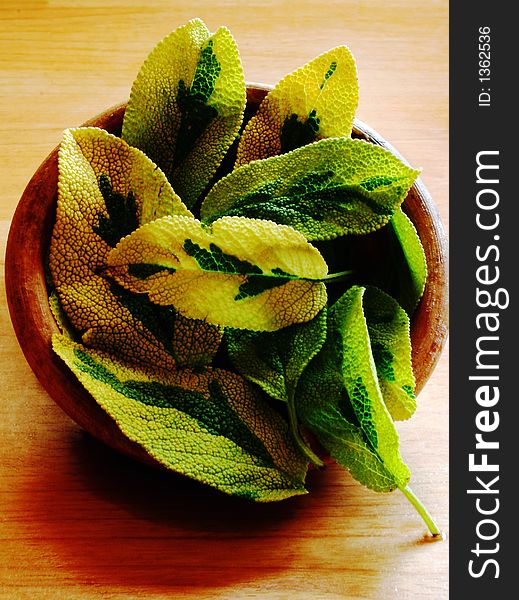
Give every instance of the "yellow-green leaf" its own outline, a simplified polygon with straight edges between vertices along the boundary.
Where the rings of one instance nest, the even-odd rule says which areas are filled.
[[[368,286],[363,297],[363,306],[369,337],[370,345],[382,395],[391,416],[394,420],[405,420],[412,416],[416,408],[416,401],[414,393],[415,381],[411,359],[410,322],[407,314],[392,297],[375,287]]]
[[[72,326],[68,317],[62,307],[58,296],[56,292],[52,291],[49,296],[49,306],[55,321],[61,333],[71,339],[76,339],[77,334]]]
[[[156,307],[142,298],[131,298],[127,292],[102,275],[109,251],[119,240],[141,224],[160,216],[171,214],[191,215],[176,195],[160,170],[141,152],[115,136],[96,128],[81,128],[66,131],[59,152],[59,176],[56,220],[52,236],[49,262],[53,283],[61,304],[72,325],[86,343],[102,349],[113,351],[136,363],[154,363],[168,369],[175,363],[170,346],[175,320],[174,312]]]
[[[327,273],[327,266],[319,252],[305,240],[304,236],[292,228],[261,220],[231,217],[222,218],[206,228],[196,219],[185,217],[165,217],[142,227],[121,241],[108,258],[109,272],[118,282],[132,292],[147,293],[153,302],[163,305],[172,305],[183,315],[223,326],[270,331],[292,324],[311,320],[326,303],[326,292],[324,284],[319,282]]]
[[[175,190],[189,207],[193,206],[208,184],[225,154],[239,132],[246,100],[246,89],[240,60],[235,42],[227,28],[221,27],[213,36],[200,19],[194,19],[173,32],[158,44],[144,63],[133,85],[123,124],[122,137],[130,144],[141,149],[162,168]]]
[[[340,46],[325,53],[283,78],[261,103],[257,113],[248,123],[240,139],[235,168],[251,161],[281,154],[319,139],[330,137],[349,136],[358,102],[358,85],[355,61],[347,46]]]
[[[384,148],[359,140],[348,138],[331,138],[318,141],[283,155],[252,162],[237,169],[218,182],[207,195],[201,207],[201,218],[206,223],[226,215],[272,220],[277,223],[289,225],[302,232],[308,240],[324,240],[347,234],[365,234],[380,228],[390,220],[394,212],[401,204],[419,172],[409,167]]]
[[[129,369],[126,365],[104,353],[91,350],[63,336],[54,336],[52,346],[103,409],[113,418],[124,435],[141,446],[156,460],[167,468],[212,486],[226,493],[244,497],[258,501],[274,501],[305,493],[304,482],[307,464],[292,444],[285,420],[265,402],[263,397],[238,375],[222,370],[205,370],[202,374],[185,369],[173,369],[159,376],[142,367]]]

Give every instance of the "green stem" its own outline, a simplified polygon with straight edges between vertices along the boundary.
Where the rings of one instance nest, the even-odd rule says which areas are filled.
[[[290,427],[293,438],[296,444],[301,451],[308,459],[311,462],[318,467],[323,467],[324,463],[309,447],[302,438],[299,430],[297,416],[295,408],[294,395],[295,397],[294,390],[288,390],[288,398],[287,403]]]
[[[442,538],[441,533],[439,529],[434,521],[432,517],[426,508],[414,493],[408,485],[404,488],[399,488],[402,492],[411,503],[422,518],[429,530],[433,537]]]
[[[338,282],[343,281],[349,278],[355,272],[352,270],[346,270],[340,272],[329,274],[318,280],[324,283],[334,282]]]

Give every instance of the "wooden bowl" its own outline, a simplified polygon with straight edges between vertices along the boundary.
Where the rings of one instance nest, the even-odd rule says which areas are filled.
[[[97,438],[117,450],[145,462],[154,462],[142,448],[122,435],[114,421],[104,412],[51,348],[51,338],[58,330],[49,307],[45,274],[45,264],[55,218],[58,174],[57,147],[41,165],[30,181],[21,198],[11,224],[6,251],[6,289],[10,314],[19,343],[30,366],[43,386],[57,404],[81,427]],[[424,295],[412,318],[411,331],[413,350],[413,361],[418,393],[434,369],[447,335],[447,257],[445,236],[437,210],[423,184],[418,180],[410,190],[403,207],[417,228],[425,250],[429,272],[429,277]],[[99,127],[120,136],[125,107],[124,103],[107,111],[84,124]],[[252,115],[270,88],[251,83],[248,87],[247,114]],[[357,120],[354,126],[354,135],[385,147],[397,154],[378,134]]]

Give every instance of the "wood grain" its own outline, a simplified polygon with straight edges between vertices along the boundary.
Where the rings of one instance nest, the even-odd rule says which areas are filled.
[[[230,499],[178,477],[166,475],[124,458],[89,438],[46,396],[24,359],[10,325],[3,287],[0,314],[2,385],[0,408],[0,599],[39,598],[296,598],[447,599],[447,542],[427,543],[422,523],[401,495],[376,495],[359,486],[337,466],[310,476],[311,494],[276,505],[257,506]],[[76,125],[126,98],[139,65],[156,41],[191,17],[201,16],[212,30],[221,24],[228,25],[238,40],[247,80],[274,83],[282,76],[331,46],[347,42],[357,59],[362,90],[358,116],[388,139],[412,164],[423,167],[422,177],[446,225],[448,221],[447,190],[447,2],[398,0],[299,2],[266,0],[260,2],[159,1],[103,0],[6,1],[0,11],[0,141],[2,184],[0,195],[0,244],[5,245],[9,223],[24,188],[40,163],[59,141],[63,128]],[[424,500],[444,531],[448,529],[448,406],[447,351],[419,397],[419,408],[412,420],[399,425],[404,456],[411,467],[413,489]]]

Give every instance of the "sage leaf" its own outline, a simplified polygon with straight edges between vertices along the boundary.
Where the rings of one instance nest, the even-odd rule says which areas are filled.
[[[185,364],[187,357],[178,352],[173,356],[171,338],[175,327],[180,327],[173,311],[157,307],[144,298],[131,297],[102,274],[112,245],[141,224],[165,215],[191,215],[157,166],[141,152],[115,136],[96,128],[81,128],[66,131],[59,150],[58,163],[59,174],[56,219],[51,241],[49,264],[53,284],[61,306],[74,330],[89,345],[112,352],[136,364],[154,364],[165,369],[170,368],[177,362]],[[214,334],[213,327],[200,322],[197,327],[197,336],[201,340]],[[210,361],[214,352],[214,339],[207,349],[205,362]],[[221,340],[222,330],[217,332]]]
[[[244,377],[257,384],[270,396],[286,402],[292,436],[298,448],[316,467],[325,465],[308,445],[300,431],[295,404],[295,391],[300,377],[307,364],[320,349],[326,337],[326,309],[323,309],[314,319],[305,323],[292,325],[275,332],[256,332],[245,330],[227,330],[227,347],[229,356],[234,366]]]
[[[402,420],[407,419],[414,413],[416,406],[416,401],[414,393],[415,380],[412,368],[411,355],[410,326],[409,318],[406,313],[392,297],[375,287],[368,286],[363,297],[363,308],[367,326],[371,350],[375,364],[381,393],[391,416],[395,420]]]
[[[144,63],[133,85],[123,121],[122,137],[131,145],[139,148],[159,166],[187,206],[192,207],[209,182],[240,129],[246,100],[246,88],[240,60],[234,39],[227,28],[222,27],[212,35],[200,19],[194,19],[173,32],[157,45]]]
[[[347,138],[331,138],[318,141],[283,155],[253,162],[240,167],[222,179],[210,190],[201,207],[201,217],[204,222],[211,222],[225,215],[264,219],[291,226],[304,234],[309,241],[331,239],[347,234],[362,234],[371,232],[386,224],[405,198],[418,172],[403,163],[389,151],[364,141]]]
[[[355,61],[347,46],[341,46],[324,53],[302,67],[284,77],[266,96],[255,115],[251,118],[240,137],[235,168],[251,161],[281,154],[323,138],[329,137],[350,136],[354,117],[358,102],[358,85]]]
[[[62,307],[57,292],[53,291],[49,295],[49,307],[60,332],[65,336],[71,339],[77,339],[77,333],[71,324],[69,319]]]
[[[412,222],[402,210],[397,209],[389,224],[390,232],[390,248],[386,256],[386,260],[391,256],[392,262],[385,271],[386,280],[392,276],[389,291],[406,311],[411,316],[424,292],[427,278],[427,264],[424,250],[417,232]]]
[[[287,402],[296,389],[300,376],[310,361],[321,348],[326,337],[326,309],[322,309],[312,320],[305,323],[291,325],[276,332],[258,332],[246,330],[226,329],[225,336],[229,358],[236,370],[249,380],[260,386],[270,397]]]
[[[211,364],[223,337],[223,329],[205,322],[184,317],[170,306],[159,306],[154,304],[146,297],[133,294],[112,282],[111,287],[112,293],[121,303],[151,334],[155,346],[134,348],[130,343],[135,337],[135,329],[131,329],[131,324],[118,323],[116,327],[108,328],[96,326],[85,331],[82,337],[82,342],[93,348],[105,351],[138,366],[144,364],[160,371],[171,368],[171,358],[176,366],[197,369],[203,369]],[[167,364],[161,359],[162,349],[168,353]]]
[[[98,403],[114,420],[124,435],[141,446],[157,461],[167,468],[216,488],[226,493],[264,502],[278,500],[305,493],[304,482],[307,464],[290,441],[285,420],[265,402],[260,393],[256,391],[238,375],[221,370],[206,370],[201,374],[185,369],[174,369],[159,377],[143,368],[131,368],[107,354],[89,349],[63,336],[53,336],[53,348]]]
[[[172,353],[175,358],[176,365],[180,367],[188,367],[197,370],[202,370],[206,367],[210,366],[220,346],[224,333],[223,328],[198,319],[187,318],[175,310],[175,321],[173,327],[173,333],[171,339],[172,349]]]
[[[376,368],[370,346],[368,328],[363,309],[364,288],[354,285],[329,309],[326,341],[322,348],[303,373],[296,391],[296,408],[299,418],[316,436],[318,440],[342,466],[346,467],[357,480],[371,489],[381,492],[388,492],[398,488],[405,489],[410,476],[408,467],[404,464],[400,455],[398,435],[383,399],[378,382]]]
[[[273,331],[292,324],[311,320],[326,304],[326,288],[319,280],[327,275],[327,266],[319,253],[300,233],[289,227],[270,222],[239,217],[227,217],[214,222],[210,227],[205,227],[195,218],[173,216],[159,219],[142,227],[121,241],[109,255],[107,273],[131,292],[148,294],[153,303],[173,306],[186,317],[203,320],[217,325],[256,330]]]

